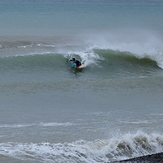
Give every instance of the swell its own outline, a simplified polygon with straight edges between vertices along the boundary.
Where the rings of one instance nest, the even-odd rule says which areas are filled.
[[[55,69],[62,67],[63,63],[65,60],[65,58],[61,55],[43,54],[45,55],[38,54],[34,55],[18,56],[8,57],[0,58],[0,60],[1,70],[5,70],[20,69],[30,69],[28,70],[39,68],[57,68]]]

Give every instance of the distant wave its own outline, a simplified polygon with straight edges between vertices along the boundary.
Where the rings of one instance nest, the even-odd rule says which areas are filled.
[[[52,122],[50,123],[40,123],[39,125],[43,127],[56,127],[63,126],[64,127],[76,125],[68,122],[64,123],[58,123]]]
[[[0,125],[0,128],[21,128],[34,126],[34,124],[3,124],[5,125]]]
[[[46,127],[58,127],[58,126],[62,127],[60,126],[65,127],[74,125],[76,125],[68,122],[63,123],[53,122],[46,123],[42,122],[43,123],[40,123],[36,124],[38,123],[28,124],[6,124],[0,125],[0,128],[18,128],[33,127],[37,126]]]
[[[95,163],[99,162],[100,163],[117,160],[123,160],[129,158],[150,154],[159,153],[157,152],[162,152],[163,148],[163,136],[157,133],[147,134],[143,132],[138,132],[134,134],[129,134],[123,135],[110,139],[106,140],[84,141],[78,141],[70,143],[59,143],[55,144],[51,143],[24,143],[26,144],[20,143],[0,143],[0,154],[4,156],[16,158],[22,160],[29,160],[33,161],[36,160],[42,162],[70,162],[74,163],[78,162],[87,163],[93,162]]]

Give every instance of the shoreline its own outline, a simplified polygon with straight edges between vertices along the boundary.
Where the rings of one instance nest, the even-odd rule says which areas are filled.
[[[125,160],[119,161],[115,161],[110,163],[163,163],[163,151],[162,153],[158,153],[144,156],[133,158]]]

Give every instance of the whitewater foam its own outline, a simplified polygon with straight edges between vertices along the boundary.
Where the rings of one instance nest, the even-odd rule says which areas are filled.
[[[70,143],[59,143],[55,144],[47,143],[38,143],[40,144],[32,143],[28,144],[18,143],[11,143],[13,142],[5,143],[0,143],[0,154],[5,156],[17,158],[21,160],[25,159],[26,160],[32,160],[32,161],[36,160],[42,162],[68,162],[68,161],[73,163],[78,162],[89,163],[106,162],[116,160],[120,160],[139,156],[161,152],[163,149],[163,136],[155,133],[151,134],[144,133],[139,131],[135,134],[131,134],[131,133],[106,140],[84,141],[78,141]]]

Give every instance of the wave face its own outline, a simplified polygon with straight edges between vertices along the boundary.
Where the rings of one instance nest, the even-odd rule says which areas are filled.
[[[55,144],[46,142],[47,143],[0,143],[0,151],[1,157],[5,156],[9,158],[15,158],[19,160],[24,160],[29,161],[35,162],[33,161],[44,162],[52,162],[56,163],[61,162],[70,162],[74,163],[78,162],[87,163],[99,163],[112,161],[125,159],[155,153],[162,152],[163,148],[163,136],[159,134],[152,134],[148,135],[143,132],[138,132],[135,134],[128,134],[106,140],[86,141],[78,141],[70,143],[59,143]]]
[[[135,57],[133,54],[108,50],[104,50],[96,49],[97,50],[92,50],[91,55],[69,54],[68,55],[62,54],[41,54],[22,56],[17,56],[4,58],[0,58],[0,65],[1,69],[0,72],[3,73],[9,74],[13,72],[19,75],[22,75],[19,73],[26,73],[35,75],[39,75],[39,73],[43,74],[49,71],[55,74],[59,75],[59,77],[63,78],[65,73],[69,74],[70,72],[79,73],[81,70],[74,70],[71,66],[69,59],[75,56],[77,59],[81,60],[84,65],[83,71],[84,70],[86,71],[84,75],[95,78],[95,77],[110,78],[110,79],[115,78],[131,78],[135,77],[139,78],[142,77],[162,75],[162,71],[155,61],[148,58],[144,58],[140,59]],[[96,71],[96,74],[92,73],[92,71]]]

